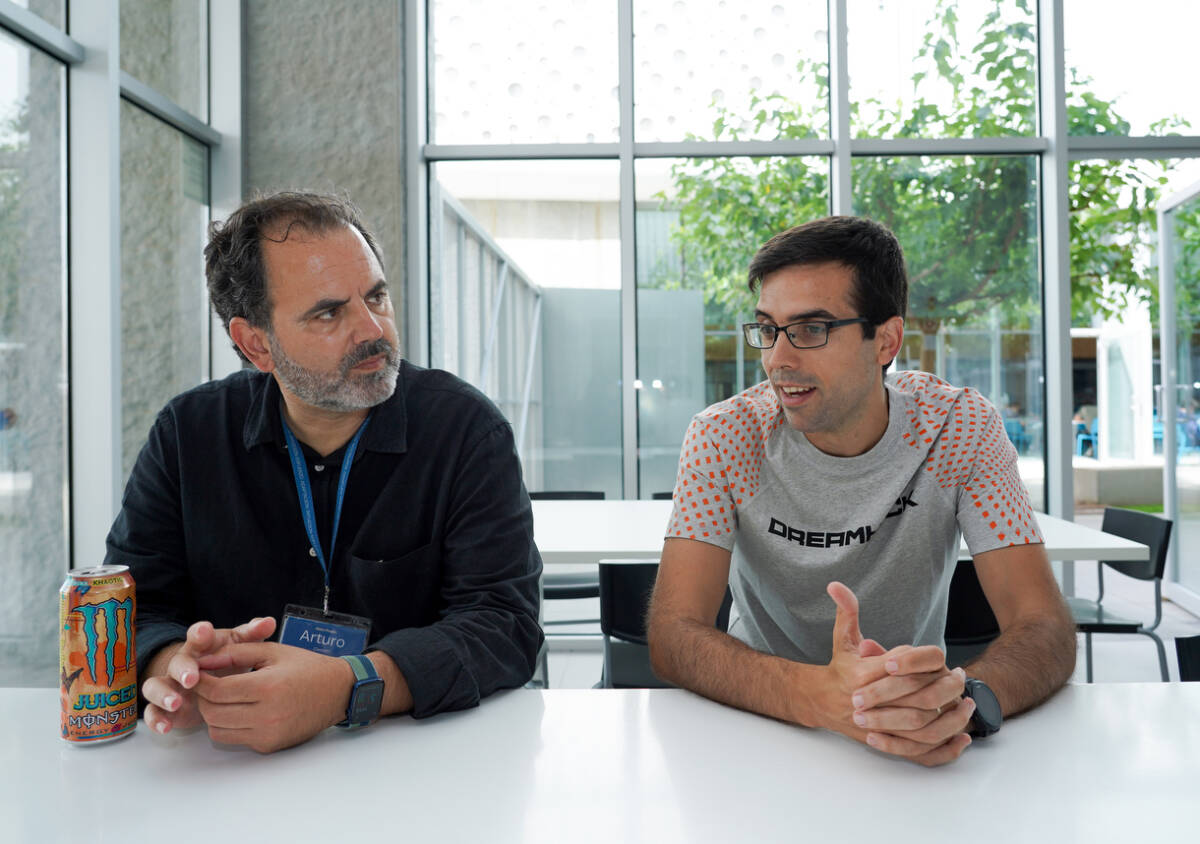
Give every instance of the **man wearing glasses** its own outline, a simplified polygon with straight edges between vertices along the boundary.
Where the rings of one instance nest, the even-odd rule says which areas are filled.
[[[1074,669],[1074,624],[1053,578],[1026,490],[1017,474],[1016,457],[996,409],[979,394],[918,371],[884,375],[902,345],[908,282],[901,247],[889,230],[864,218],[830,217],[782,232],[760,248],[749,268],[750,289],[759,293],[755,322],[743,326],[746,343],[761,350],[767,380],[696,415],[686,435],[649,623],[651,661],[661,678],[730,705],[804,725],[834,730],[885,752],[933,766],[955,760],[973,739],[998,730],[1002,717],[1035,706],[1061,687]],[[948,590],[962,532],[1002,633],[967,669],[946,667],[943,638]],[[712,627],[728,583],[734,596],[734,620],[727,635]]]

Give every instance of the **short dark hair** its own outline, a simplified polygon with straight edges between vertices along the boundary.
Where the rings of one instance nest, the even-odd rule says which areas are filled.
[[[837,262],[851,269],[853,284],[850,301],[858,314],[869,321],[862,327],[866,339],[874,338],[876,327],[894,316],[905,317],[907,312],[908,282],[902,248],[893,233],[884,226],[867,218],[847,216],[830,216],[796,226],[772,237],[758,250],[749,267],[748,284],[751,292],[756,293],[764,278],[775,271],[791,266]]]
[[[359,211],[347,198],[302,191],[288,191],[258,197],[242,205],[223,222],[215,221],[209,226],[209,241],[204,250],[206,279],[211,303],[228,333],[232,318],[241,317],[254,327],[270,329],[271,325],[271,307],[262,252],[262,240],[284,243],[295,227],[311,234],[324,234],[347,226],[360,232],[382,267],[383,258],[376,240],[363,223]],[[234,344],[240,357],[246,358]]]

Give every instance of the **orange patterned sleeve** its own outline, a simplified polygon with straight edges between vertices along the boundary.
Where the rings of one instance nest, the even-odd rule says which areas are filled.
[[[726,464],[719,443],[722,436],[728,437],[728,433],[722,433],[722,420],[697,416],[690,424],[682,445],[676,484],[673,496],[674,506],[666,534],[667,538],[685,538],[699,540],[732,550],[737,522],[729,468]]]

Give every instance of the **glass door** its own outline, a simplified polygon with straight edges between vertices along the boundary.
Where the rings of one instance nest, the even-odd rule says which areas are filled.
[[[1166,198],[1159,208],[1162,384],[1159,415],[1162,424],[1164,463],[1164,510],[1175,523],[1166,576],[1170,597],[1194,612],[1200,611],[1200,184]]]

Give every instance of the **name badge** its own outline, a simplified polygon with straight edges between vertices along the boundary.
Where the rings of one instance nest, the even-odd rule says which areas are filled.
[[[290,645],[331,656],[339,656],[363,653],[371,625],[369,619],[347,614],[331,612],[327,613],[318,608],[290,604],[286,606],[279,641],[283,644]]]

